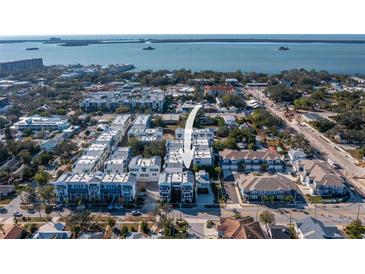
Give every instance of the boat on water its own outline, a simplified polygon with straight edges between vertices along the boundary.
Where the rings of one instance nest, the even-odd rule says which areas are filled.
[[[154,50],[156,49],[151,46],[149,46],[142,49],[145,50]]]
[[[39,48],[37,47],[29,47],[31,48],[26,48],[26,50],[39,50]]]
[[[280,46],[278,50],[281,51],[286,51],[290,49],[287,47],[281,46],[281,48]]]

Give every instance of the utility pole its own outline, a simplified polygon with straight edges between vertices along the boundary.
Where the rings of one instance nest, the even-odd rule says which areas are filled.
[[[361,205],[359,202],[358,207],[357,216],[357,220],[359,220],[360,212],[360,205]]]
[[[316,216],[317,206],[318,205],[314,204],[315,208],[315,216],[314,216],[316,220]]]

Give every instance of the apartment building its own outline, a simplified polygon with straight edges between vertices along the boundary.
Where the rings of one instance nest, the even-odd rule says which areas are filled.
[[[110,126],[110,129],[119,131],[118,132],[118,137],[117,142],[119,143],[126,134],[132,123],[131,116],[130,114],[124,114],[122,115],[117,115],[113,121]]]
[[[88,112],[97,111],[115,111],[119,107],[123,106],[132,109],[142,109],[140,110],[149,109],[162,112],[164,104],[164,93],[161,91],[154,91],[156,90],[149,91],[145,89],[139,91],[124,92],[120,90],[118,91],[104,91],[88,93],[81,103],[80,102],[80,107],[84,110]]]
[[[168,140],[166,143],[166,155],[164,159],[164,164],[163,168],[165,172],[171,173],[175,173],[182,172],[184,167],[183,159],[182,158],[183,140]]]
[[[157,156],[155,156],[151,158],[143,158],[139,156],[137,156],[132,158],[129,164],[129,172],[137,177],[137,180],[141,182],[156,182],[158,181],[161,169],[161,158]]]
[[[219,96],[232,95],[237,93],[236,89],[231,85],[213,85],[211,86],[205,86],[204,89],[204,94],[206,95],[215,96]]]
[[[162,141],[163,139],[163,129],[159,127],[157,128],[146,128],[132,127],[128,132],[128,139],[135,138],[143,142]]]
[[[35,59],[17,60],[19,61],[4,62],[0,63],[0,73],[12,72],[23,71],[29,71],[31,70],[43,68],[43,59],[41,58],[33,58]]]
[[[213,143],[214,139],[214,130],[210,128],[198,129],[196,129],[194,128],[191,135],[192,137],[192,141],[199,139],[208,139],[210,145]],[[177,128],[175,131],[175,136],[176,140],[184,140],[184,135],[185,129],[183,128]]]
[[[104,172],[109,173],[107,174],[114,173],[125,173],[127,172],[132,153],[130,147],[120,147],[115,151],[114,151],[112,155],[109,158],[104,164]]]
[[[218,153],[221,159],[222,169],[225,169],[235,171],[253,172],[266,171],[276,171],[276,172],[285,170],[285,165],[280,154],[275,151],[269,149],[253,151],[254,150],[242,150],[240,151],[236,150],[226,149]]]
[[[241,174],[236,178],[236,183],[240,191],[243,198],[248,201],[276,201],[291,202],[295,200],[298,192],[295,182],[290,179],[289,178],[279,174],[272,175],[266,174],[258,176],[251,174],[247,175],[245,174]]]
[[[110,152],[110,147],[106,144],[92,144],[86,149],[81,157],[77,160],[73,166],[72,171],[75,173],[90,173],[94,172],[98,170],[102,167]]]
[[[18,122],[14,124],[13,128],[20,131],[28,130],[39,131],[43,130],[46,131],[51,131],[62,130],[66,129],[71,126],[70,125],[68,121],[68,119],[60,117],[61,116],[44,117],[38,116],[32,116],[28,117],[20,117]]]
[[[99,172],[91,174],[87,173],[66,173],[60,176],[58,180],[53,183],[55,187],[56,196],[58,202],[76,202],[80,200],[93,202],[94,201],[101,201],[108,202],[112,201],[119,202],[131,202],[135,199],[137,179],[135,175],[128,173],[116,173],[106,174]]]
[[[294,170],[298,173],[301,183],[308,186],[312,195],[316,195],[325,197],[338,196],[345,196],[348,192],[344,179],[337,174],[326,162],[319,160],[315,160],[303,159],[295,162],[293,166]]]
[[[199,170],[199,171],[195,173],[195,175],[196,187],[198,191],[209,191],[209,190],[211,186],[211,181],[209,177],[209,174],[204,170]]]
[[[170,173],[164,172],[160,174],[158,182],[159,186],[159,192],[161,201],[176,203],[193,203],[195,194],[195,182],[193,173],[190,171],[186,171],[184,172],[174,173]]]

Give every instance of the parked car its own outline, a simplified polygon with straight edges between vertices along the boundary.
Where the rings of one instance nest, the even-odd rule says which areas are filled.
[[[14,211],[13,214],[14,217],[22,217],[23,216],[22,213],[21,213],[18,211]]]
[[[139,216],[143,214],[139,211],[137,211],[133,210],[131,213],[132,216]]]

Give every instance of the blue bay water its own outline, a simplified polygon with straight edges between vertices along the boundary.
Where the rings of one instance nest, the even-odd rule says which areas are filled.
[[[63,47],[52,44],[44,44],[36,42],[0,44],[0,62],[41,57],[46,65],[65,64],[99,64],[103,65],[127,63],[135,64],[137,70],[151,69],[155,70],[166,69],[170,70],[184,68],[196,71],[201,70],[232,71],[236,70],[275,73],[288,69],[299,68],[325,70],[330,72],[351,74],[358,73],[365,74],[365,44],[347,44],[313,43],[306,44],[296,43],[178,43],[155,44],[151,45],[157,50],[147,51],[141,50],[146,44],[117,44],[95,45],[76,47]],[[101,39],[162,38],[276,38],[309,39],[365,39],[365,35],[154,35],[114,35],[110,36],[56,36],[66,39]],[[10,39],[38,39],[46,37],[12,37]],[[288,46],[290,51],[278,51],[279,46]],[[26,51],[30,47],[38,47],[39,51]]]

